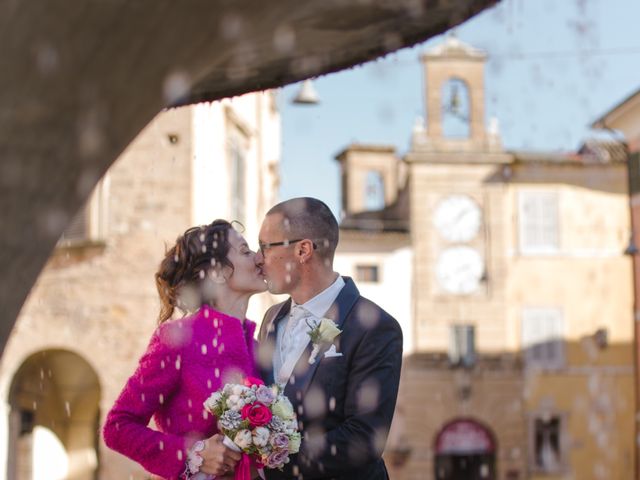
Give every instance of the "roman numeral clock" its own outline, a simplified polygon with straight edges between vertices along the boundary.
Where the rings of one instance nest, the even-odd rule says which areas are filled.
[[[437,256],[435,267],[435,278],[442,293],[457,295],[470,295],[479,291],[485,274],[485,264],[478,247],[479,239],[482,228],[482,213],[479,204],[468,195],[460,194],[447,195],[439,200],[435,207],[433,218],[433,224],[440,238],[442,246]]]

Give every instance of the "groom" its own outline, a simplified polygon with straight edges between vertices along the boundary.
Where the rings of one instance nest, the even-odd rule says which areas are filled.
[[[295,198],[276,205],[266,215],[259,234],[260,251],[256,257],[271,293],[290,295],[288,300],[269,309],[265,315],[260,332],[259,359],[263,377],[267,384],[276,383],[283,385],[297,415],[303,438],[300,453],[292,456],[284,471],[266,469],[267,480],[298,478],[304,479],[381,480],[390,478],[381,457],[393,416],[398,389],[402,357],[402,332],[397,321],[375,304],[361,296],[352,280],[333,271],[333,260],[338,241],[338,225],[328,206],[315,198]]]

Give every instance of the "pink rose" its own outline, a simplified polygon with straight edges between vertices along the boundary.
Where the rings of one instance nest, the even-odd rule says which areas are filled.
[[[254,402],[256,403],[246,405],[242,408],[241,415],[242,419],[248,419],[251,426],[254,427],[266,425],[270,422],[272,418],[272,414],[268,407],[263,404],[259,402]]]
[[[258,386],[263,385],[264,385],[264,383],[261,379],[254,377],[249,376],[244,379],[244,385],[247,387],[251,387],[254,385]]]
[[[257,387],[256,393],[256,397],[257,401],[262,403],[266,405],[270,405],[275,401],[276,396],[272,389],[264,385]]]
[[[288,447],[289,443],[289,441],[288,436],[282,433],[279,433],[274,435],[271,439],[271,444],[275,447],[281,449]]]
[[[289,453],[286,449],[284,450],[274,451],[267,457],[266,462],[266,466],[273,469],[275,468],[279,468],[288,462],[289,457]]]

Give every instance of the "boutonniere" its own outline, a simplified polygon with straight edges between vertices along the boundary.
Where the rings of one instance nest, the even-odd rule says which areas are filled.
[[[322,345],[332,343],[335,338],[342,332],[336,325],[334,321],[328,318],[322,318],[315,326],[307,323],[311,328],[308,334],[313,345],[312,351],[308,361],[311,364],[315,363],[317,355],[319,352]]]

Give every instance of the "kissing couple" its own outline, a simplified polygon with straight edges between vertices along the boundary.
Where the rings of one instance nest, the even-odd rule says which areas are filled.
[[[212,393],[228,383],[247,377],[260,377],[266,385],[278,384],[295,410],[302,439],[298,451],[282,469],[252,470],[252,476],[264,475],[267,480],[293,479],[382,480],[389,478],[382,456],[395,408],[402,361],[402,331],[397,321],[373,302],[361,296],[353,280],[334,271],[333,262],[339,238],[339,225],[327,205],[315,198],[303,197],[281,202],[268,211],[260,228],[257,252],[252,251],[243,236],[226,220],[216,220],[209,225],[189,228],[166,253],[155,276],[160,302],[159,324],[137,366],[107,416],[102,433],[107,446],[137,462],[150,473],[165,479],[231,479],[242,455],[224,444],[218,419],[202,406]],[[256,341],[256,323],[245,318],[250,296],[267,290],[274,294],[288,294],[288,300],[270,307],[264,316]],[[330,332],[322,341],[318,341],[319,330]],[[155,422],[154,429],[148,425],[152,417]]]

